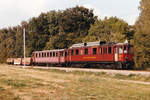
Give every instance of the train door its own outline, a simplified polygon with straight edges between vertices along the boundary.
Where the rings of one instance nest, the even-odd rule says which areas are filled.
[[[65,61],[66,63],[70,63],[71,59],[71,50],[69,49],[65,51]]]
[[[115,50],[115,62],[119,61],[118,60],[118,47],[116,45]]]
[[[66,50],[64,54],[65,58],[65,61],[68,62],[68,50]]]
[[[108,57],[107,52],[108,50],[107,46],[104,46],[103,49],[103,61],[107,61],[107,55]]]
[[[71,61],[71,56],[72,50],[69,49],[68,52],[68,57],[70,63]]]

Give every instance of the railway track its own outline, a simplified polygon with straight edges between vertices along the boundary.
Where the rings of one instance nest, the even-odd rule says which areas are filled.
[[[123,75],[140,75],[148,77],[150,76],[150,71],[140,71],[126,70],[118,70],[104,69],[95,69],[81,68],[70,68],[62,67],[64,68],[60,67],[48,67],[34,66],[35,67],[31,67],[34,68],[47,69],[51,70],[55,69],[56,70],[60,70],[68,72],[79,71],[86,72],[90,72],[101,73],[102,72],[108,74],[114,75],[118,74]]]

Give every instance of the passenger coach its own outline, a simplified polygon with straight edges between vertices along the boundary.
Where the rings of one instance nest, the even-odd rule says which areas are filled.
[[[32,54],[31,61],[32,59],[31,63],[32,61],[32,65],[49,65],[53,64],[57,65],[60,64],[64,64],[65,63],[64,54],[64,49],[60,49],[56,50],[52,50],[38,51],[33,52]]]

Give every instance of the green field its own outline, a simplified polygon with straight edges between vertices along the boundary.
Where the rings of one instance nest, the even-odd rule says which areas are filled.
[[[68,72],[56,70],[33,69],[31,68],[21,69],[23,68],[14,67],[6,65],[0,65],[0,100],[150,100],[150,84],[144,84],[145,81],[145,83],[149,83],[150,81],[150,77],[144,77],[132,75],[127,76],[119,75],[113,75],[115,76],[108,75],[104,73],[78,72]]]

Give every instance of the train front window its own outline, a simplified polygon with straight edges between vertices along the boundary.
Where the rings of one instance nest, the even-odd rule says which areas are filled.
[[[123,52],[123,48],[121,47],[119,47],[119,54],[122,54]]]
[[[127,46],[124,46],[124,53],[127,54]]]

